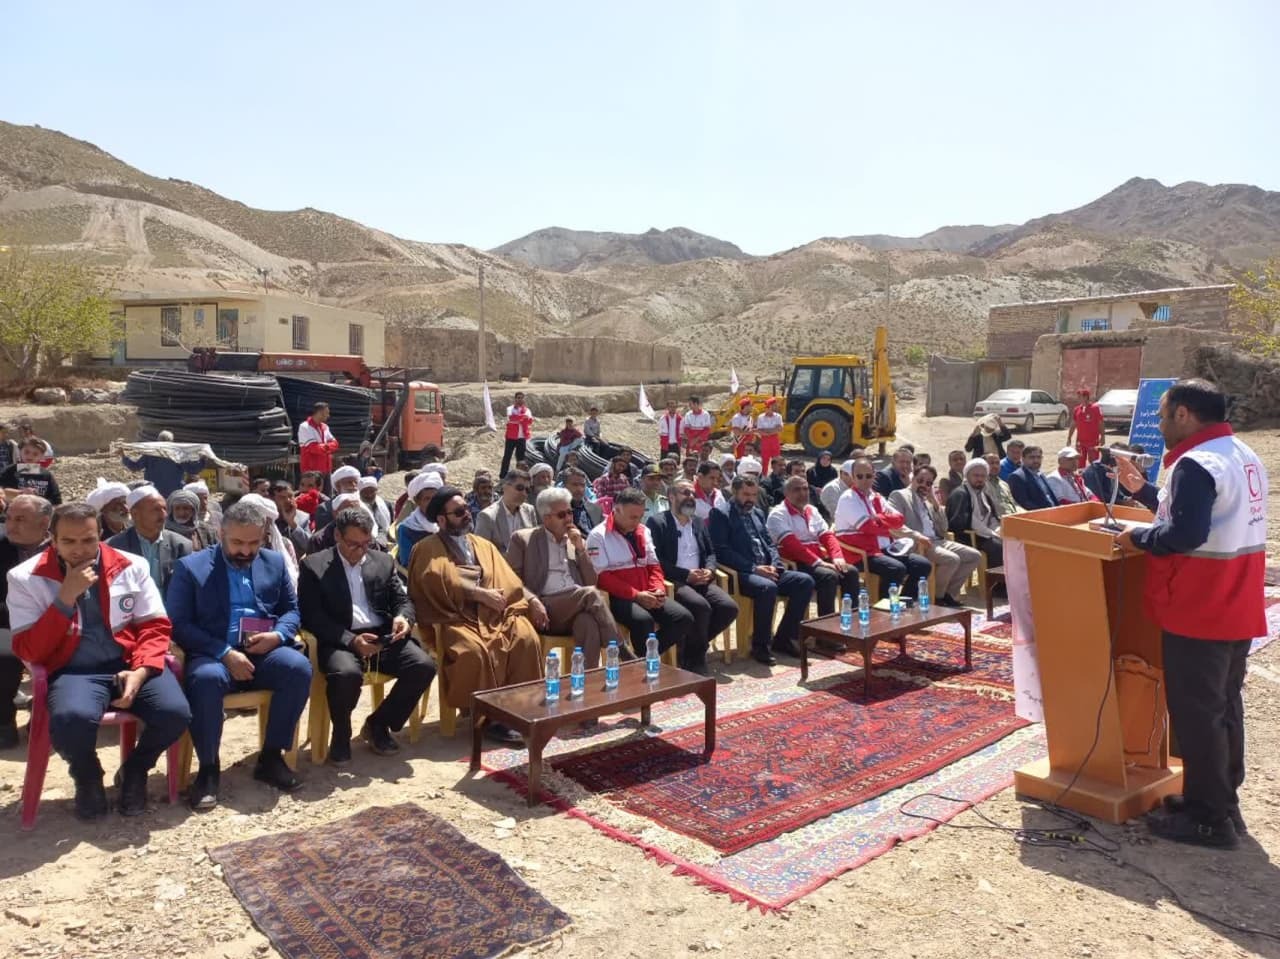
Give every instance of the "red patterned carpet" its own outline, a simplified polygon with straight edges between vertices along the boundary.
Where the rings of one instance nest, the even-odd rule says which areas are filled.
[[[970,688],[924,685],[873,672],[871,699],[863,699],[861,678],[781,703],[718,718],[718,745],[709,763],[702,762],[702,727],[696,726],[651,739],[628,740],[612,747],[555,760],[552,767],[611,802],[729,854],[760,843],[925,776],[1024,727],[1005,698],[982,695]]]

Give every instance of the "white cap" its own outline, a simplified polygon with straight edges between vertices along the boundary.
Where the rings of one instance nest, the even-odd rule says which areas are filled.
[[[86,496],[86,502],[91,506],[100,511],[109,503],[118,499],[127,499],[130,491],[126,484],[118,482],[109,482],[103,478],[99,477],[95,489]]]
[[[855,461],[852,459],[848,459],[841,464],[840,468],[840,472],[852,475]]]
[[[736,459],[732,453],[726,453],[721,455],[720,460],[720,464],[722,468],[727,463],[732,463],[736,462]]]
[[[152,485],[144,485],[130,491],[126,499],[126,505],[130,510],[141,501],[152,496],[163,498],[157,488]]]
[[[967,478],[970,472],[974,469],[980,467],[989,470],[989,464],[983,459],[979,458],[975,458],[968,461],[963,468],[962,475]]]
[[[421,467],[420,473],[435,473],[447,479],[448,471],[447,466],[442,463],[430,463]]]
[[[361,475],[360,471],[354,466],[347,465],[341,467],[333,472],[330,477],[331,484],[334,488],[338,482],[349,479],[359,479]]]
[[[760,475],[763,468],[761,463],[753,457],[748,456],[741,459],[737,465],[737,472],[741,474],[751,474]]]
[[[420,494],[425,490],[438,490],[444,486],[444,479],[436,472],[424,472],[413,478],[408,487],[408,495],[411,501],[416,502]]]
[[[372,488],[377,489],[379,484],[377,478],[373,476],[365,476],[360,478],[358,489]]]
[[[548,474],[553,474],[553,468],[548,464],[544,463],[540,463],[533,466],[530,471],[530,477],[544,472]]]
[[[184,490],[200,495],[209,496],[209,488],[203,479],[188,483],[183,486]]]
[[[1063,447],[1057,454],[1058,458],[1079,457],[1079,451],[1074,447],[1067,446],[1069,447]]]
[[[354,507],[362,506],[357,493],[340,493],[332,501],[332,511],[335,516],[337,512],[344,508],[344,503]]]

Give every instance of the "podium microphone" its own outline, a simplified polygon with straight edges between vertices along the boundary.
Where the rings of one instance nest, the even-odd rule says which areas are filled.
[[[1145,453],[1136,453],[1129,450],[1109,447],[1105,450],[1114,457],[1119,457],[1129,460],[1136,467],[1144,473],[1157,464],[1157,458],[1153,455]]]
[[[1127,527],[1116,519],[1113,511],[1117,500],[1120,483],[1118,476],[1112,476],[1112,489],[1110,499],[1104,504],[1106,512],[1106,521],[1093,527],[1110,532],[1121,532]],[[1128,460],[1145,475],[1146,471],[1156,464],[1157,460],[1155,456],[1144,453],[1136,453],[1129,450],[1113,447],[1109,447],[1104,450],[1114,458],[1118,457]]]

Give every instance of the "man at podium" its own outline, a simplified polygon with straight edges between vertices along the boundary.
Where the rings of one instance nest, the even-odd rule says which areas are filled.
[[[1171,796],[1149,817],[1151,832],[1173,841],[1231,849],[1246,830],[1236,793],[1244,778],[1244,738],[1242,690],[1251,638],[1265,634],[1264,588],[1267,476],[1261,461],[1226,423],[1226,398],[1216,386],[1200,378],[1176,382],[1161,399],[1159,427],[1168,449],[1163,465],[1169,470],[1165,485],[1157,491],[1130,460],[1118,458],[1117,477],[1124,488],[1156,514],[1152,526],[1119,532],[1117,544],[1148,551],[1144,611],[1161,629],[1168,710],[1184,764],[1183,796]]]

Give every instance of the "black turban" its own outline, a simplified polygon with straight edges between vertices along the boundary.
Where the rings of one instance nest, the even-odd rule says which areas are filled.
[[[444,486],[438,490],[428,503],[425,510],[426,518],[431,522],[436,523],[440,513],[452,498],[464,495],[461,489],[450,486]]]

